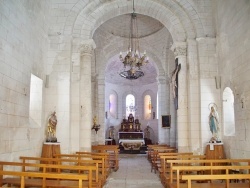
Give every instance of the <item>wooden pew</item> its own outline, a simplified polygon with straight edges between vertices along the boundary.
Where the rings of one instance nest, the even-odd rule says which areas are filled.
[[[104,153],[86,152],[82,152],[78,151],[80,152],[76,152],[76,154],[84,157],[93,156],[93,159],[100,159],[104,161],[104,166],[103,166],[104,168],[102,174],[107,178],[111,171],[111,166],[108,164],[110,164],[109,159],[110,161],[110,156],[109,156],[110,154],[106,152]]]
[[[96,145],[92,146],[92,151],[100,152],[101,153],[105,153],[105,152],[109,153],[109,159],[112,170],[113,168],[115,172],[116,171],[119,169],[119,160],[118,156],[119,152],[119,146],[117,145]]]
[[[160,165],[159,154],[162,153],[170,153],[177,152],[177,149],[175,148],[165,147],[161,147],[159,148],[157,147],[152,149],[154,150],[151,153],[151,173],[154,169],[155,174],[158,169],[159,163]]]
[[[160,156],[161,164],[161,171],[160,175],[161,181],[163,184],[163,185],[167,185],[169,181],[172,181],[173,179],[173,175],[171,166],[172,167],[175,163],[179,165],[183,164],[181,162],[185,160],[186,161],[193,161],[193,163],[197,162],[197,160],[199,161],[206,158],[206,156],[204,155],[190,155],[183,153],[185,154],[180,153],[179,155],[171,155],[173,156],[164,155]]]
[[[88,154],[84,155],[76,154],[55,154],[54,157],[59,160],[62,161],[68,160],[69,159],[77,161],[76,163],[79,165],[87,165],[91,163],[97,163],[98,169],[98,170],[96,173],[100,174],[97,176],[99,177],[98,182],[100,182],[101,185],[104,185],[107,179],[108,175],[106,170],[107,170],[106,164],[106,160],[105,155],[100,155]]]
[[[90,173],[92,173],[92,183],[94,187],[101,187],[103,181],[101,178],[103,177],[99,175],[99,165],[103,163],[103,161],[99,160],[87,160],[68,158],[60,159],[62,158],[49,158],[35,157],[21,156],[19,157],[24,165],[22,167],[22,171],[26,171],[31,172],[30,169],[26,168],[30,165],[35,164],[44,164],[52,167],[48,169],[47,170],[48,173],[49,171],[54,172],[60,173],[65,172],[70,173],[75,172],[71,170],[73,169],[67,169],[66,167],[69,166],[90,166],[94,167],[94,170]],[[53,168],[52,169],[53,165],[64,165],[65,167],[66,168]],[[34,171],[34,168],[33,171],[36,172],[43,170],[41,169],[37,169]]]
[[[162,173],[162,169],[161,164],[162,166],[161,157],[162,156],[178,156],[189,155],[193,155],[193,153],[191,152],[180,153],[176,152],[161,152],[157,153],[155,164],[157,165],[156,169],[158,170],[160,174]]]
[[[171,146],[165,144],[163,145],[147,145],[147,152],[148,160],[151,161],[151,156],[154,149],[154,148],[158,147],[159,149],[161,147],[166,148]]]
[[[27,187],[58,187],[62,188],[85,187],[87,188],[92,187],[98,187],[93,185],[92,178],[92,172],[97,169],[92,166],[76,166],[62,165],[40,164],[34,164],[18,162],[12,162],[0,161],[0,186],[7,184],[9,188],[11,186],[17,186],[22,188]],[[70,174],[47,171],[47,170],[52,168],[55,169],[70,169],[75,171],[88,172],[86,173],[80,173]],[[42,169],[41,171],[37,171],[33,170],[30,172],[21,171],[22,169],[27,167],[37,169]],[[3,177],[7,175],[9,177]]]
[[[166,165],[164,160],[163,162],[161,159],[162,156],[178,156],[189,155],[193,155],[193,153],[191,152],[184,152],[180,153],[176,152],[175,153],[171,153],[167,152],[169,153],[158,153],[158,157],[157,162],[158,167],[157,167],[159,172],[159,176],[163,184],[164,184],[163,179],[164,179],[163,175],[165,174]]]
[[[151,164],[151,173],[154,169],[155,174],[157,170],[158,156],[159,153],[171,153],[175,152],[176,154],[177,150],[175,147],[171,147],[168,145],[148,145],[147,147],[148,159]]]
[[[245,176],[239,176],[234,174],[230,174],[230,171],[233,169],[249,170],[250,166],[174,166],[173,169],[177,174],[177,181],[173,183],[169,184],[169,188],[178,188],[187,187],[187,183],[188,184],[188,188],[195,187],[211,187],[215,188],[224,186],[228,187],[237,188],[249,187],[250,186],[250,182],[244,183],[246,182],[238,183],[232,183],[228,180],[237,179],[249,179],[250,175],[249,173],[243,175],[249,175],[244,178],[243,177]],[[206,183],[199,183],[193,182],[191,187],[191,183],[193,180],[197,180],[202,181],[207,180]],[[223,174],[217,175],[219,174],[213,174],[214,171],[223,171]],[[190,173],[191,172],[193,173],[191,174],[181,175],[181,173],[185,172],[185,171]],[[189,182],[180,184],[180,180],[186,180]],[[209,174],[204,174],[205,173],[200,174],[201,172],[205,172],[207,173],[209,170]],[[211,180],[221,180],[216,182],[214,182]],[[222,182],[223,179],[227,180],[225,181],[227,182]],[[224,178],[227,176],[232,176],[230,177]]]
[[[236,166],[230,164],[235,164],[235,163],[239,164],[245,168],[244,166],[250,166],[250,159],[211,159],[189,160],[185,160],[181,159],[183,160],[167,160],[166,162],[168,167],[168,171],[169,172],[165,173],[164,185],[168,185],[173,183],[174,177],[174,172],[176,171],[172,170],[177,166],[178,167],[191,167],[189,166],[193,167],[197,166],[199,167],[201,166],[202,168],[206,166],[226,166],[224,165],[231,166]],[[178,179],[177,174],[175,179]],[[222,173],[219,171],[217,171],[217,173]]]

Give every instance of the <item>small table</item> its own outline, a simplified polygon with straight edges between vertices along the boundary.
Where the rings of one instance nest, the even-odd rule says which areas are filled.
[[[206,159],[225,159],[225,155],[224,150],[223,143],[208,143],[206,149]]]
[[[116,145],[116,143],[114,139],[105,139],[105,145]]]

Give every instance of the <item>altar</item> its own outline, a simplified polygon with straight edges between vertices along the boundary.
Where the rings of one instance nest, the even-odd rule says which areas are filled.
[[[134,118],[132,114],[131,113],[128,117],[128,119],[123,119],[122,124],[121,122],[121,127],[118,133],[118,139],[120,151],[122,153],[145,153],[146,148],[145,144],[144,133],[141,129],[141,125],[138,118],[134,120]]]

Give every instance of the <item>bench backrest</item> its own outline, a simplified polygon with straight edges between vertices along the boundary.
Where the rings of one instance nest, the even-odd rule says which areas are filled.
[[[25,177],[37,177],[45,179],[53,177],[53,178],[58,179],[79,180],[79,187],[82,187],[82,180],[87,180],[90,187],[92,186],[92,172],[97,169],[95,168],[97,167],[89,166],[74,166],[64,165],[44,164],[29,163],[17,162],[12,162],[0,161],[0,176],[1,174],[0,182],[0,186],[2,186],[3,179],[3,175],[20,176],[21,178],[21,187],[25,187]],[[59,174],[56,172],[49,172],[46,170],[51,168],[56,169],[67,169],[79,171],[79,172],[88,171],[88,173],[86,174],[81,174],[83,173],[77,174]],[[16,169],[16,167],[24,167],[25,165],[25,167],[42,168],[42,172],[33,172],[35,171],[29,172],[12,170],[8,170],[6,169],[12,168]],[[43,185],[44,188],[47,185]],[[42,182],[45,183],[45,181]]]
[[[213,171],[214,170],[217,168],[223,168],[221,167],[227,165],[228,170],[229,169],[237,167],[237,166],[232,167],[231,163],[239,163],[244,165],[239,169],[244,169],[248,170],[248,174],[250,169],[249,167],[250,165],[250,159],[204,159],[196,160],[198,159],[195,160],[166,160],[167,165],[168,164],[170,172],[169,177],[169,182],[172,183],[173,181],[173,175],[175,170],[180,168],[184,170],[190,168],[195,168],[200,169],[198,168],[205,169],[209,169],[212,167],[214,167]],[[210,173],[214,172],[210,170]],[[177,181],[178,179],[180,177],[177,177]]]
[[[47,171],[54,171],[61,172],[62,169],[66,170],[70,170],[66,168],[68,167],[69,168],[72,166],[90,166],[94,167],[94,170],[93,171],[95,175],[95,180],[96,182],[99,181],[99,164],[103,165],[103,161],[101,160],[86,160],[67,158],[62,159],[60,158],[49,158],[35,157],[22,156],[18,157],[22,160],[23,167],[22,165],[22,171],[27,171],[27,167],[32,166],[32,164],[35,165],[41,164],[42,165],[47,165]],[[58,165],[65,166],[62,168],[55,168],[54,165]],[[40,168],[40,172],[42,169],[43,168]]]
[[[250,180],[250,174],[225,174],[223,175],[184,175],[182,176],[182,180],[187,180],[188,182],[188,188],[191,188],[192,186],[192,180],[226,180],[226,187],[229,188],[230,188],[230,181],[228,180],[237,179],[248,179],[250,183]],[[235,185],[233,185],[232,188],[234,188]],[[249,188],[250,186],[250,184],[249,183]]]

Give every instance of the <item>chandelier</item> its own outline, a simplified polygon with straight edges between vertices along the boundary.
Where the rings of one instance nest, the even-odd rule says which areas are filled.
[[[139,43],[138,33],[137,20],[137,16],[135,12],[134,5],[134,0],[133,1],[133,13],[131,13],[130,31],[129,38],[129,45],[127,54],[123,57],[123,55],[121,51],[119,57],[121,62],[123,63],[124,67],[123,71],[120,72],[119,75],[127,79],[132,80],[138,79],[140,77],[144,76],[144,74],[141,68],[144,64],[148,63],[148,59],[146,55],[146,50],[141,56],[140,52]]]

